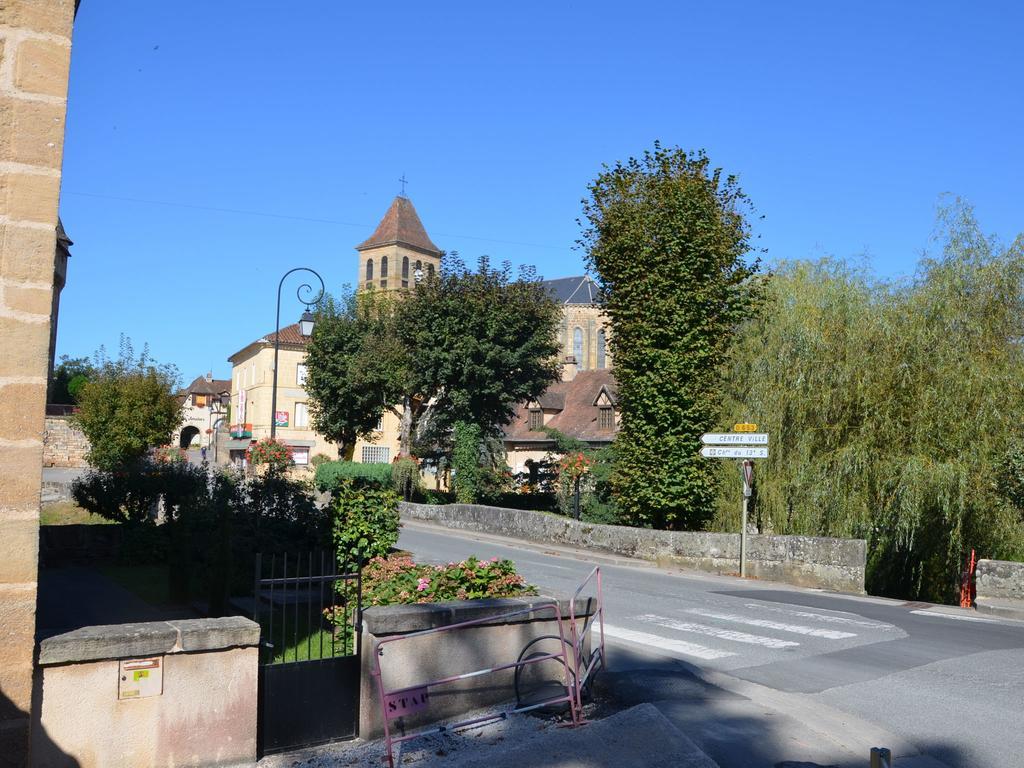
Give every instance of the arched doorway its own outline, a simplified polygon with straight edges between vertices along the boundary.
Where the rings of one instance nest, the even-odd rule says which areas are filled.
[[[181,433],[180,438],[179,447],[183,449],[188,449],[191,445],[194,439],[199,433],[199,429],[196,427],[191,425],[184,428]]]

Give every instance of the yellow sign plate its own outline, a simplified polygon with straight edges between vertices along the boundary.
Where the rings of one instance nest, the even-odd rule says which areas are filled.
[[[752,423],[738,423],[734,425],[733,430],[736,432],[757,432],[757,425]]]

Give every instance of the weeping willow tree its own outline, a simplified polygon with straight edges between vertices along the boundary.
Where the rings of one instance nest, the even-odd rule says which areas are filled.
[[[938,238],[942,254],[921,260],[914,278],[900,283],[882,283],[855,266],[837,260],[784,264],[768,282],[765,311],[741,329],[725,376],[727,392],[721,424],[752,420],[771,433],[771,457],[758,465],[754,518],[763,530],[778,533],[867,538],[869,550],[868,589],[874,593],[924,599],[951,600],[965,551],[974,547],[980,556],[1018,558],[1024,555],[1024,530],[1018,510],[1000,493],[996,475],[1024,428],[1024,239],[1005,249],[981,233],[969,207],[957,204],[941,212]],[[730,531],[738,528],[738,482],[734,468],[722,467],[714,527]]]

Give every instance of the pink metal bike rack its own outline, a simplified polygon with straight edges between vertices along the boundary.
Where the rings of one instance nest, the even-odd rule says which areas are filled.
[[[569,679],[570,669],[563,628],[563,619],[558,602],[547,603],[494,616],[481,618],[376,641],[374,648],[374,666],[372,672],[377,681],[389,765],[394,768],[393,745],[432,732],[441,732],[506,718],[508,714],[527,711],[563,702],[568,702],[573,724],[579,724],[579,711],[576,688]],[[539,655],[523,660],[479,669],[392,690],[385,690],[380,662],[384,646],[391,643],[487,624],[499,623],[509,619],[536,613],[552,609],[558,626],[560,639],[559,652]],[[461,721],[443,726],[429,726],[415,732],[397,736],[391,734],[390,720],[422,709],[429,697],[430,687],[559,658],[565,671],[565,694],[537,703],[507,711]]]
[[[570,632],[573,646],[575,691],[577,705],[582,708],[582,692],[591,675],[598,667],[605,668],[605,648],[602,581],[600,567],[595,567],[579,586],[570,600]],[[596,617],[600,628],[599,646],[595,651],[592,647],[590,659],[581,673],[582,648],[585,641],[587,632],[592,630],[594,618],[584,619],[584,627],[580,630],[577,624],[576,603],[587,584],[593,580],[595,584],[595,595],[596,605],[592,617]],[[580,713],[580,723],[584,722]]]

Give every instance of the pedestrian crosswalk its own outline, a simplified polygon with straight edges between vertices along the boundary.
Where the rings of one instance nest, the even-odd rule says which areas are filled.
[[[828,652],[831,643],[843,640],[843,647],[860,642],[890,639],[897,628],[890,624],[864,619],[853,615],[753,602],[743,603],[734,602],[712,607],[681,607],[678,612],[686,616],[665,616],[649,613],[626,617],[622,624],[605,624],[604,630],[607,637],[705,661],[727,660],[729,664],[744,663],[744,657],[749,655],[751,663],[756,663],[759,656],[776,651]],[[640,624],[651,631],[637,628]]]

